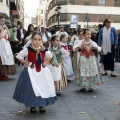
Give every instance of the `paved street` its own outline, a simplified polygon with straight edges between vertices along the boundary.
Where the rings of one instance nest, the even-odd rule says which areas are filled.
[[[81,93],[79,91],[79,87],[75,86],[72,82],[70,83],[69,84],[69,88],[66,90],[62,91],[62,96],[58,98],[55,105],[50,106],[46,107],[46,114],[41,114],[38,112],[37,114],[33,115],[30,114],[29,109],[18,103],[12,99],[13,91],[14,91],[17,80],[20,73],[23,68],[22,66],[17,67],[19,73],[14,76],[13,75],[9,81],[0,81],[0,120],[120,120],[120,108],[119,104],[120,98],[120,64],[117,63],[115,69],[116,67],[116,72],[118,76],[117,78],[111,78],[109,72],[107,77],[104,77],[106,83],[100,86],[96,87],[93,93],[87,93],[89,92]]]

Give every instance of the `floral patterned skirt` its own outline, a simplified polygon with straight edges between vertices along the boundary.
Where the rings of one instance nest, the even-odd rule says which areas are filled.
[[[104,83],[104,79],[103,81],[102,74],[103,66],[100,66],[98,60],[95,56],[91,56],[88,58],[85,57],[87,56],[80,56],[79,62],[78,64],[77,71],[76,75],[77,77],[75,81],[76,85],[80,86],[91,87],[95,85],[99,85],[103,83]]]
[[[76,80],[78,78],[77,74],[78,70],[78,65],[80,54],[78,51],[76,52],[74,52],[72,62],[73,69],[75,77]]]

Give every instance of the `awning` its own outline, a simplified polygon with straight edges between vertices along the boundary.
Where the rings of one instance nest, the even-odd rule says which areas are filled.
[[[9,18],[10,17],[9,10],[8,6],[2,3],[0,5],[0,16],[4,16],[2,17]]]

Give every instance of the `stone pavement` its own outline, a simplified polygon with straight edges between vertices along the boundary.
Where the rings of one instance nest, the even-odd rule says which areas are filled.
[[[103,78],[107,81],[104,82],[106,83],[102,85],[94,88],[95,89],[93,93],[87,93],[89,92],[81,93],[79,91],[80,87],[75,86],[75,84],[71,82],[70,84],[69,82],[69,87],[67,90],[63,90],[61,95],[56,102],[56,103],[57,104],[46,107],[46,112],[45,114],[41,114],[40,115],[39,110],[37,114],[33,115],[30,114],[29,109],[18,103],[12,99],[12,96],[20,73],[23,68],[22,66],[17,67],[19,73],[14,76],[11,76],[11,79],[8,81],[0,81],[0,120],[120,120],[120,108],[119,104],[120,98],[120,63],[117,63],[115,69],[116,67],[116,72],[118,76],[119,77],[115,78],[110,77],[110,71],[107,76]]]

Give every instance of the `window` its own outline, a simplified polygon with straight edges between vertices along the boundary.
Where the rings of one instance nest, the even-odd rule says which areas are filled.
[[[8,0],[6,0],[7,7],[8,5],[9,7],[9,3]]]
[[[113,22],[116,23],[120,23],[120,16],[116,15],[114,15],[113,18]]]
[[[60,16],[60,21],[62,22],[66,22],[67,20],[67,14],[62,13]]]
[[[114,5],[115,7],[119,7],[120,5],[120,0],[114,0]]]
[[[105,0],[99,0],[99,5],[101,6],[105,6]]]
[[[69,5],[70,3],[71,5],[75,4],[75,0],[67,0]]]
[[[99,22],[102,22],[103,23],[106,17],[107,18],[105,15],[98,15],[98,20],[99,20]],[[109,17],[108,17],[109,18]]]
[[[3,2],[3,0],[0,0],[0,2]]]
[[[90,3],[91,5],[90,0],[84,0],[84,3],[82,4],[86,5],[90,5]]]
[[[43,14],[43,10],[41,10],[41,14]]]
[[[56,0],[56,4],[59,5],[67,5],[67,0]]]

